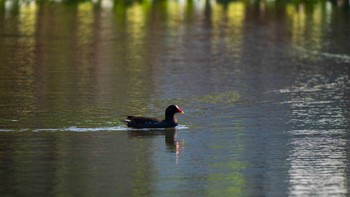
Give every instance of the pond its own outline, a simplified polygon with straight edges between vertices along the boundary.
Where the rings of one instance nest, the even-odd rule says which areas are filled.
[[[350,148],[350,41],[350,6],[348,1],[246,1],[190,1],[108,1],[18,1],[0,0],[0,196],[331,196],[348,196],[350,192],[349,178]],[[177,103],[186,114],[178,114],[179,125],[176,129],[156,130],[135,130],[126,127],[123,121],[127,115],[142,115],[163,118],[166,106]]]

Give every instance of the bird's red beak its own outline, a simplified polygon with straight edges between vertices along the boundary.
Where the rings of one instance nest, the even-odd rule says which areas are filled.
[[[176,112],[183,114],[184,114],[184,111],[180,108],[177,106],[176,106],[178,111]]]

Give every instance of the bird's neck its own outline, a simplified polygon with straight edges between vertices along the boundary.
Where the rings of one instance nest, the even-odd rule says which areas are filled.
[[[174,114],[170,115],[169,114],[165,114],[165,120],[169,121],[173,121],[176,122],[176,116],[175,118]]]

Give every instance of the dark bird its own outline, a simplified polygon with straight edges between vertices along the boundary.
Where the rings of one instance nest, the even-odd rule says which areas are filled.
[[[166,108],[165,113],[165,119],[161,121],[159,119],[139,116],[127,116],[127,119],[124,121],[126,122],[128,127],[137,128],[169,128],[176,127],[178,124],[177,120],[175,116],[176,113],[180,113],[184,114],[184,112],[176,105],[171,105]]]

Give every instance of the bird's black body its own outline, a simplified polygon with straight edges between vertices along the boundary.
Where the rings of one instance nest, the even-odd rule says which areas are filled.
[[[137,128],[169,128],[176,127],[178,124],[177,120],[175,116],[176,113],[184,113],[178,106],[174,105],[169,105],[165,111],[165,119],[161,121],[159,119],[146,117],[138,116],[127,116],[127,119],[124,121],[126,122],[128,127]]]

